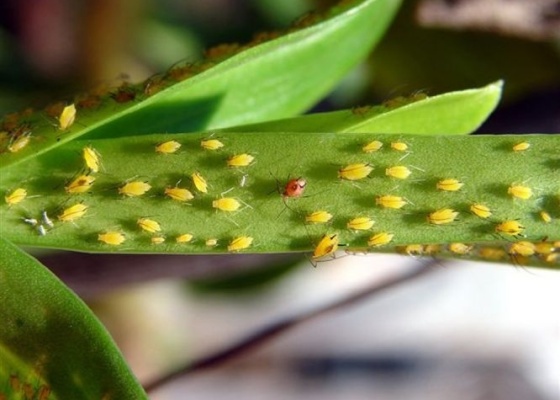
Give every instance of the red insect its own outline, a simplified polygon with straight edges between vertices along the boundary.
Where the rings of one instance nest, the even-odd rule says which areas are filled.
[[[304,178],[300,177],[298,178],[289,180],[285,186],[282,195],[285,198],[296,198],[302,196],[306,186],[308,182]]]

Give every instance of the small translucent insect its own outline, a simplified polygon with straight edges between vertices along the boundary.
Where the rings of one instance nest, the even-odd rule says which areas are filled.
[[[18,137],[14,140],[12,142],[8,147],[8,150],[13,153],[19,152],[20,151],[28,145],[31,139],[31,133],[28,132]]]
[[[235,252],[240,251],[246,249],[250,247],[253,241],[253,238],[249,236],[242,236],[232,239],[232,240],[228,245],[227,249],[231,252]]]
[[[23,201],[27,196],[27,190],[23,188],[17,188],[5,196],[5,202],[9,205],[7,206],[12,206],[17,204]]]
[[[309,214],[305,216],[305,220],[307,223],[316,224],[320,224],[329,222],[332,219],[333,215],[328,212],[324,210],[319,210],[321,211],[316,211]]]
[[[282,193],[282,196],[286,198],[296,198],[302,196],[307,184],[307,182],[304,178],[300,177],[298,178],[289,180],[286,184]]]
[[[428,215],[427,219],[429,223],[436,225],[442,225],[451,223],[455,221],[459,213],[459,212],[452,210],[454,209],[445,208],[433,212]]]
[[[181,147],[180,143],[174,140],[170,140],[172,141],[167,141],[156,145],[155,150],[157,153],[164,154],[170,154],[174,153]]]
[[[339,237],[337,233],[332,234],[325,234],[321,239],[315,248],[311,259],[316,259],[330,255],[334,254],[337,250],[339,245]]]
[[[384,208],[396,209],[400,209],[409,203],[401,196],[389,195],[384,195],[376,197],[376,204]]]
[[[407,167],[403,166],[394,166],[386,169],[385,172],[387,176],[397,179],[401,179],[402,180],[406,179],[410,176],[411,172]]]
[[[454,242],[456,243],[451,243],[448,248],[453,253],[459,255],[465,255],[469,253],[472,250],[473,246],[458,242]]]
[[[479,203],[474,203],[470,205],[470,211],[475,215],[479,217],[484,219],[489,218],[492,214],[492,213],[489,207],[483,204]]]
[[[66,130],[72,126],[75,120],[76,114],[76,108],[74,104],[70,104],[63,109],[58,119],[59,124],[59,128],[62,132]]]
[[[22,220],[27,224],[32,226],[36,226],[38,223],[37,219],[33,218],[23,218]]]
[[[199,172],[194,172],[192,175],[192,180],[195,187],[199,192],[203,193],[207,193],[208,186],[207,181],[203,178]]]
[[[122,244],[126,239],[125,235],[120,232],[114,231],[109,231],[107,232],[98,234],[98,241],[102,242],[109,245],[117,246]]]
[[[373,170],[372,164],[364,163],[356,163],[354,164],[350,164],[338,170],[338,178],[352,181],[359,180],[366,178]]]
[[[66,186],[65,187],[65,191],[70,194],[75,194],[84,193],[90,190],[95,180],[95,177],[88,175],[80,175]]]
[[[150,239],[152,244],[157,245],[161,244],[165,242],[165,237],[161,236],[155,236]]]
[[[214,238],[210,238],[205,241],[205,245],[208,247],[214,247],[218,245],[218,239]]]
[[[124,196],[129,197],[136,197],[141,196],[151,189],[151,185],[146,182],[140,181],[132,181],[127,183],[118,189],[118,193]]]
[[[160,232],[161,228],[160,224],[156,221],[148,218],[139,218],[137,221],[138,226],[143,230],[150,233]]]
[[[45,236],[47,234],[47,230],[42,224],[37,226],[37,233],[41,236]]]
[[[516,144],[512,147],[512,150],[515,152],[522,152],[530,148],[530,143],[526,142],[521,142]]]
[[[168,187],[164,190],[164,194],[172,199],[177,201],[184,202],[191,200],[195,197],[193,195],[188,189],[184,188],[174,187]]]
[[[50,228],[53,228],[54,224],[52,220],[49,217],[47,211],[43,210],[41,214],[42,216],[42,220],[43,224]]]
[[[533,193],[531,188],[526,186],[513,184],[509,186],[508,190],[508,194],[515,198],[526,200],[532,197]]]
[[[528,241],[520,241],[510,245],[508,252],[511,255],[518,255],[522,256],[527,257],[531,256],[535,254],[535,245],[532,243]]]
[[[444,191],[448,191],[452,192],[459,191],[464,185],[465,184],[456,179],[452,178],[446,178],[448,179],[443,179],[437,182],[436,187],[439,190]]]
[[[225,146],[224,145],[221,141],[220,141],[216,139],[207,139],[201,141],[201,147],[207,150],[211,150],[212,151],[217,150]]]
[[[83,217],[87,213],[88,206],[81,203],[79,203],[65,209],[59,216],[58,214],[58,219],[62,222],[71,222]]]
[[[347,228],[351,230],[369,230],[374,225],[375,221],[368,217],[358,217],[351,219],[347,224]]]
[[[255,158],[252,155],[245,153],[237,155],[235,155],[230,157],[227,161],[227,165],[230,167],[235,167],[235,168],[248,166],[253,162]]]
[[[92,172],[96,174],[99,170],[100,166],[100,156],[99,154],[94,148],[90,146],[86,146],[83,150],[83,158],[87,168]]]
[[[383,144],[383,143],[377,140],[375,140],[366,144],[362,147],[362,151],[366,153],[370,153],[379,151],[382,148]]]
[[[393,150],[397,151],[404,152],[408,150],[408,146],[406,143],[399,141],[395,141],[397,142],[392,142],[390,146]]]
[[[512,236],[518,236],[522,234],[525,228],[522,224],[515,220],[508,220],[500,223],[495,227],[495,231],[500,234],[504,234]]]
[[[229,197],[223,197],[213,201],[212,206],[217,209],[222,211],[231,212],[237,211],[241,206],[241,202],[234,198]]]
[[[541,210],[539,213],[539,215],[541,218],[545,223],[549,223],[552,221],[552,217],[551,216],[547,211]]]
[[[380,247],[388,244],[393,240],[394,236],[394,234],[386,232],[381,232],[371,236],[368,240],[368,246],[371,247]]]
[[[194,236],[192,234],[184,233],[186,234],[182,234],[176,237],[176,243],[187,243],[191,242]]]

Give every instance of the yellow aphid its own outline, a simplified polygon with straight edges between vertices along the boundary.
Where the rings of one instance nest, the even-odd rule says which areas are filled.
[[[429,223],[436,225],[442,225],[452,223],[458,216],[459,212],[452,210],[454,209],[445,208],[433,212],[428,215],[427,219]]]
[[[216,139],[209,139],[205,140],[201,140],[201,147],[207,150],[217,150],[223,147],[224,145],[222,142]]]
[[[161,228],[160,224],[156,221],[148,218],[139,218],[137,221],[138,226],[143,230],[150,233],[160,232]]]
[[[81,203],[79,203],[65,209],[58,217],[59,220],[63,222],[71,222],[84,216],[88,208],[87,206]]]
[[[122,244],[126,239],[124,235],[122,233],[114,231],[110,231],[104,233],[98,234],[98,241],[100,241],[106,244],[110,245],[114,245],[116,246]]]
[[[168,187],[164,190],[164,194],[174,200],[184,202],[191,200],[195,197],[193,195],[188,189],[176,187]]]
[[[75,194],[84,193],[90,190],[95,180],[95,177],[88,175],[80,175],[66,186],[65,187],[65,191],[70,194]]]
[[[526,150],[529,149],[530,145],[528,142],[522,142],[515,144],[512,148],[512,150],[515,152],[521,152]]]
[[[411,256],[418,255],[422,255],[424,252],[424,246],[420,244],[411,244],[409,245],[403,246],[398,248],[399,251],[406,254]]]
[[[526,186],[513,184],[508,187],[508,192],[512,197],[521,199],[526,200],[532,197],[533,194],[532,189]]]
[[[463,186],[465,184],[456,179],[450,178],[446,179],[444,179],[437,182],[436,187],[438,190],[447,191],[452,191],[450,192],[459,191]]]
[[[213,201],[212,205],[213,207],[222,211],[231,212],[237,211],[241,206],[240,202],[234,198],[229,198],[225,197],[227,198],[220,198]]]
[[[324,235],[315,248],[311,259],[317,259],[329,255],[333,254],[337,251],[339,244],[339,239],[338,234],[334,233],[335,234],[328,234]]]
[[[88,146],[83,149],[83,158],[87,168],[92,172],[96,173],[99,171],[100,165],[100,156],[98,152],[93,148],[90,146]]]
[[[510,235],[511,236],[517,236],[522,234],[525,228],[525,227],[515,220],[508,220],[500,223],[496,225],[495,230],[497,233]]]
[[[203,193],[207,193],[208,184],[207,183],[205,179],[201,176],[199,172],[194,172],[192,175],[192,180],[195,187],[199,192]]]
[[[338,177],[342,179],[353,181],[363,179],[365,178],[372,172],[373,168],[370,164],[366,163],[354,163],[356,164],[351,164],[344,167],[338,170]]]
[[[156,145],[155,150],[157,153],[166,154],[170,154],[174,153],[181,147],[180,143],[174,140],[170,140],[172,141],[167,141]]]
[[[385,195],[381,196],[378,196],[375,201],[376,201],[376,204],[384,208],[397,209],[399,209],[403,207],[408,203],[403,197],[391,195]]]
[[[430,255],[434,255],[439,253],[441,248],[441,246],[436,244],[427,244],[429,245],[425,245],[423,250],[424,254]]]
[[[391,144],[391,148],[394,150],[403,152],[408,150],[408,146],[406,143],[399,141],[395,142],[392,142]]]
[[[535,253],[539,254],[540,255],[547,255],[553,253],[555,249],[554,244],[550,242],[539,242],[535,244]]]
[[[152,244],[157,245],[161,244],[165,242],[165,237],[161,236],[155,236],[151,238],[151,242]]]
[[[518,255],[522,256],[527,257],[531,256],[535,254],[535,245],[532,243],[528,241],[518,241],[520,242],[513,243],[509,248],[508,253],[511,255]]]
[[[71,104],[63,108],[58,120],[59,122],[59,128],[62,132],[63,131],[69,128],[74,123],[76,115],[76,108],[74,104]]]
[[[403,166],[395,166],[387,168],[385,172],[387,176],[397,179],[406,179],[410,176],[411,172],[407,167]]]
[[[495,261],[505,259],[506,255],[506,251],[501,248],[497,247],[482,247],[479,251],[479,253],[480,257],[487,260],[491,260]]]
[[[454,243],[449,244],[449,250],[453,253],[459,255],[465,255],[469,253],[472,250],[473,246],[458,242]]]
[[[179,243],[188,243],[192,241],[194,235],[186,233],[184,234],[182,234],[176,237],[176,242]]]
[[[23,188],[18,188],[9,193],[5,196],[5,200],[8,205],[10,206],[15,205],[23,201],[27,196],[27,190]]]
[[[554,264],[560,261],[560,253],[553,253],[551,254],[550,254],[543,256],[543,260],[548,263],[553,264]]]
[[[369,153],[376,152],[382,148],[383,144],[383,143],[377,140],[365,144],[362,148],[362,151],[366,153]]]
[[[380,247],[386,245],[392,241],[394,237],[394,234],[386,232],[383,232],[372,235],[368,240],[368,246],[373,247]]]
[[[550,223],[552,220],[552,219],[551,215],[547,212],[543,210],[539,212],[539,214],[542,220],[546,223]]]
[[[139,181],[133,181],[127,183],[118,189],[118,193],[125,196],[130,197],[134,197],[141,196],[151,189],[151,186],[147,182]]]
[[[357,217],[347,222],[347,228],[353,230],[369,230],[374,224],[375,223],[371,218],[367,217]]]
[[[205,241],[205,245],[208,247],[214,247],[218,245],[218,239],[214,238],[210,238]]]
[[[250,247],[253,241],[253,238],[248,236],[241,236],[233,239],[232,240],[228,245],[227,249],[231,252],[235,252],[246,249]]]
[[[31,138],[31,134],[27,133],[20,136],[16,139],[8,146],[8,150],[13,153],[19,152],[21,150],[26,147],[29,143]]]
[[[470,211],[475,215],[481,218],[485,219],[491,216],[492,214],[491,210],[485,205],[478,203],[474,203],[470,205]]]
[[[244,154],[235,155],[230,157],[227,161],[227,165],[230,167],[242,167],[249,166],[254,160],[254,156],[251,155],[246,153],[242,153]]]
[[[326,223],[332,219],[333,215],[323,210],[319,210],[321,211],[316,211],[312,213],[305,216],[305,221],[308,223],[317,224]]]

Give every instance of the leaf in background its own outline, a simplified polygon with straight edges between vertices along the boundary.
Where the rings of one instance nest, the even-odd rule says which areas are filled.
[[[386,105],[306,115],[299,117],[272,121],[224,129],[225,132],[229,131],[308,132],[358,132],[381,133],[399,133],[432,135],[436,134],[447,135],[461,135],[471,133],[481,125],[496,107],[501,96],[503,82],[499,81],[481,88],[452,92],[434,96],[406,99],[402,98],[402,105],[389,103]]]
[[[148,398],[132,374],[122,356],[109,335],[85,304],[71,292],[49,271],[34,259],[4,239],[0,238],[0,316],[2,327],[0,331],[0,398],[18,398],[15,389],[30,391],[34,395],[20,398],[38,398],[40,392],[51,391],[50,399],[104,399],[135,400]]]
[[[337,7],[327,19],[318,18],[318,22],[269,41],[255,45],[220,62],[172,68],[162,81],[153,79],[151,88],[145,89],[144,85],[124,87],[115,92],[101,95],[102,105],[97,109],[78,109],[76,121],[68,132],[61,132],[47,122],[44,115],[33,115],[28,118],[32,126],[31,140],[27,147],[16,153],[4,152],[0,157],[2,166],[21,161],[83,135],[88,139],[125,136],[156,132],[181,132],[198,131],[250,123],[296,115],[309,108],[332,89],[349,70],[366,57],[372,47],[382,36],[400,4],[400,0],[363,0],[356,2],[354,6],[336,13]],[[193,74],[189,67],[200,73],[177,83],[168,77],[185,68],[185,75]],[[146,98],[146,92],[161,84],[162,90]],[[8,147],[5,140],[4,150]]]

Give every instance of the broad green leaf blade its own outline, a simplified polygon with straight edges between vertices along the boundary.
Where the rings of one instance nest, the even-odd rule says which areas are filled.
[[[261,131],[320,132],[325,131],[348,132],[391,133],[401,133],[427,135],[439,134],[444,135],[461,135],[471,133],[483,123],[498,104],[502,91],[502,82],[499,81],[481,88],[452,92],[432,97],[413,96],[409,99],[396,99],[380,106],[372,107],[363,107],[352,110],[347,110],[324,113],[317,113],[294,118],[271,121],[237,127],[227,128],[223,131],[242,131],[246,132]]]
[[[547,135],[451,136],[429,136],[356,133],[242,132],[222,132],[219,137],[202,134],[148,135],[109,140],[97,140],[93,143],[76,141],[26,164],[7,169],[0,187],[9,193],[19,187],[28,189],[28,198],[15,205],[0,207],[0,217],[4,222],[0,233],[19,244],[101,252],[111,251],[136,252],[203,253],[232,251],[269,252],[310,251],[324,234],[336,232],[341,242],[352,248],[367,248],[368,239],[375,232],[392,232],[395,236],[390,244],[403,245],[416,243],[493,242],[500,239],[496,232],[498,222],[517,219],[524,227],[516,236],[502,235],[508,241],[524,236],[533,241],[560,240],[558,225],[560,185],[557,154],[560,137]],[[82,170],[81,150],[92,144],[103,159],[104,170],[91,176],[96,179],[87,193],[70,195],[64,191]],[[282,198],[288,179],[299,177],[307,181],[304,197]],[[355,163],[362,163],[357,172],[374,168],[366,179],[340,180],[341,169]],[[440,224],[427,223],[428,214],[440,209],[450,209],[458,212],[457,218]],[[371,229],[357,232],[347,228],[348,221],[356,217],[368,217],[376,221]],[[157,154],[154,147],[159,143],[174,139],[183,146],[174,154]],[[305,224],[305,217],[316,211],[327,211],[334,217],[326,224]],[[400,196],[404,202],[399,209],[384,209],[377,198],[387,195]],[[103,244],[98,237],[107,231],[123,233],[125,241],[119,245]],[[472,214],[469,207],[477,201],[492,209],[492,218],[482,219]],[[456,179],[465,184],[456,191],[438,190],[437,183],[444,179]],[[511,197],[510,186],[528,187],[532,193],[525,199]],[[201,193],[194,184],[193,175],[196,171],[208,181],[207,193]],[[211,137],[225,146],[214,151],[201,148],[201,140]],[[255,239],[246,249],[239,249],[234,239],[246,236]],[[378,151],[364,152],[363,146],[377,139],[382,146]],[[236,154],[238,163],[255,160],[245,167],[228,167],[227,162]],[[184,192],[174,195],[186,201],[174,200],[164,191],[190,190],[193,200]],[[56,222],[51,230],[40,218],[43,210]],[[175,239],[182,234],[192,234],[192,241],[178,244]],[[525,151],[515,152],[512,146],[525,141],[530,145]],[[538,216],[545,209],[555,221],[548,224]],[[38,226],[27,225],[22,218],[37,218]],[[404,151],[394,150],[395,141],[408,148]],[[218,246],[207,246],[207,239],[218,239]],[[131,191],[142,186],[149,189],[145,194]],[[37,229],[42,223],[47,233],[41,236]],[[142,221],[143,217],[158,222],[158,226]],[[88,210],[71,213],[77,205]],[[132,181],[138,187],[128,188]]]
[[[179,132],[198,131],[250,123],[296,115],[307,109],[332,89],[339,80],[354,66],[366,57],[374,44],[379,40],[398,8],[401,0],[360,0],[351,7],[334,9],[327,18],[318,18],[318,22],[264,43],[254,45],[214,65],[215,60],[205,64],[173,68],[160,81],[156,79],[135,87],[126,87],[116,92],[99,96],[102,105],[96,109],[78,109],[75,124],[62,133],[41,114],[34,114],[24,120],[31,122],[32,130],[30,143],[18,152],[12,153],[6,150],[12,141],[4,140],[0,162],[3,167],[21,161],[83,135],[87,135],[88,140],[94,138],[124,136],[155,132]],[[176,74],[187,74],[190,78],[177,82]],[[154,86],[162,85],[161,91],[149,96]],[[134,99],[129,101],[133,93]]]
[[[51,392],[49,399],[147,399],[146,395],[132,374],[109,335],[85,304],[71,292],[49,271],[30,256],[0,237],[0,315],[2,326],[0,330],[0,397],[13,399],[38,398],[39,393]],[[31,397],[25,397],[22,391],[33,393]]]

